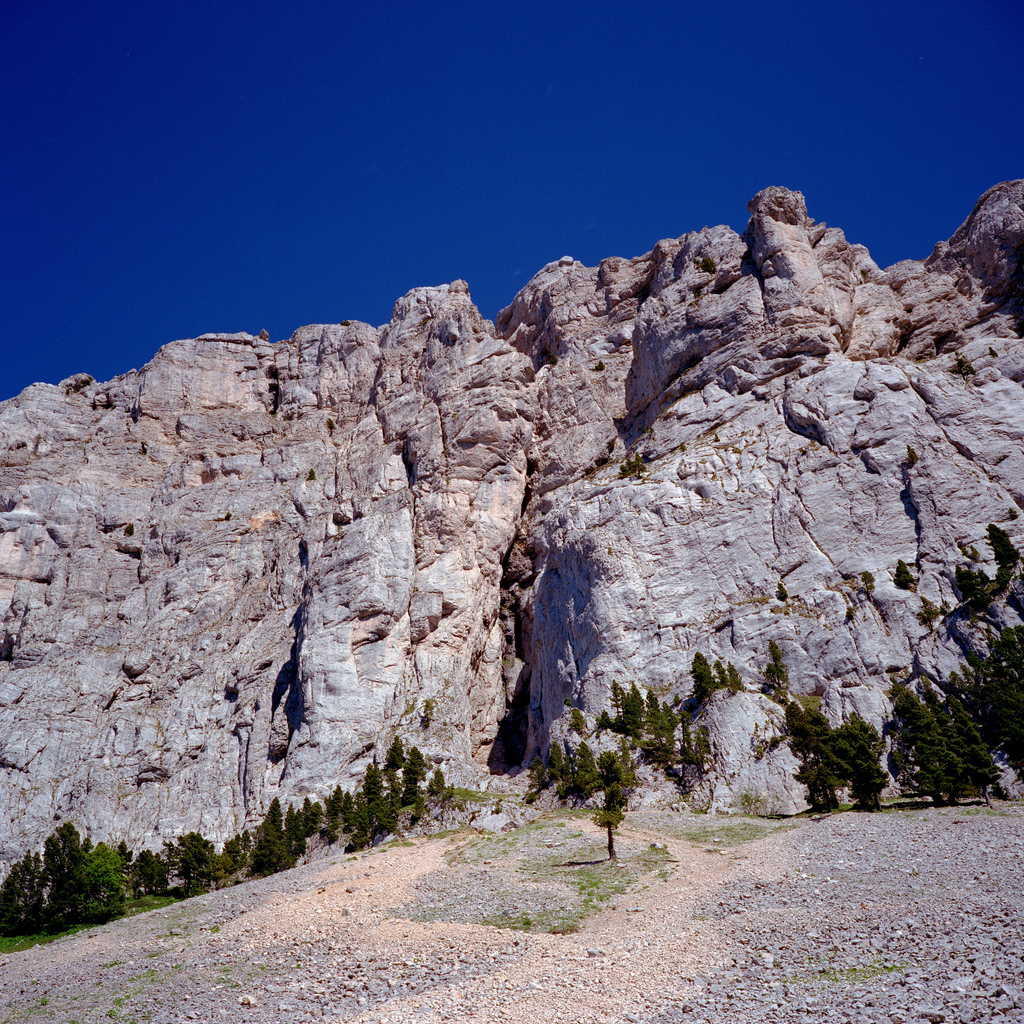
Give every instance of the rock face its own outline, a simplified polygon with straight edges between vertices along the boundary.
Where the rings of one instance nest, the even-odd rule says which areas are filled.
[[[34,385],[0,407],[0,849],[10,860],[69,818],[94,836],[141,846],[194,829],[220,840],[260,818],[274,795],[293,800],[351,783],[396,733],[418,745],[456,781],[503,790],[535,753],[567,740],[570,707],[593,721],[609,704],[612,679],[686,698],[694,651],[735,663],[750,692],[712,699],[703,713],[716,761],[705,791],[716,808],[754,792],[784,811],[803,806],[788,748],[764,744],[780,727],[780,709],[758,692],[769,639],[782,646],[794,693],[817,694],[834,723],[855,711],[883,727],[892,679],[946,679],[968,652],[985,651],[985,625],[959,612],[953,572],[973,546],[992,574],[984,527],[994,521],[1024,544],[1024,447],[1024,181],[989,189],[961,228],[928,259],[879,270],[865,249],[808,217],[802,194],[772,187],[753,198],[744,235],[721,226],[658,242],[648,255],[587,268],[567,257],[545,267],[492,323],[481,318],[463,282],[409,292],[383,328],[357,323],[307,326],[275,346],[264,335],[214,334],[166,345],[144,369],[100,384],[81,374],[57,385]],[[1022,620],[1021,584],[990,613],[1010,625]],[[930,628],[918,620],[923,597],[955,610]],[[916,595],[893,586],[898,558],[919,578]]]

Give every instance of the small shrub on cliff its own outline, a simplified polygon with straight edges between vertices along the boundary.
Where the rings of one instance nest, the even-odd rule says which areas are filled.
[[[956,362],[954,367],[951,372],[964,378],[965,381],[976,373],[972,365],[961,352],[956,355]]]
[[[898,560],[896,569],[894,575],[894,583],[897,588],[908,591],[915,591],[917,583],[903,559]]]
[[[647,473],[647,468],[642,456],[638,452],[626,459],[620,466],[618,474],[619,478],[641,478]]]

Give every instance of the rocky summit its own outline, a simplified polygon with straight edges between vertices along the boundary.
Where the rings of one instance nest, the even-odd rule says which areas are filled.
[[[165,345],[145,367],[100,384],[83,372],[56,385],[36,384],[0,406],[0,856],[10,862],[69,819],[94,837],[142,848],[195,829],[218,841],[262,819],[273,796],[288,802],[351,785],[396,735],[417,746],[455,782],[498,793],[516,791],[523,767],[555,743],[579,742],[569,720],[579,710],[590,729],[610,706],[612,681],[648,689],[667,701],[690,696],[694,653],[736,665],[743,688],[716,692],[701,711],[712,760],[693,791],[708,809],[726,809],[751,793],[781,814],[806,807],[781,707],[761,691],[770,640],[782,650],[793,694],[815,694],[833,725],[856,713],[884,731],[893,682],[945,681],[970,654],[985,655],[991,631],[1023,621],[1024,585],[1016,579],[981,616],[963,608],[955,568],[994,571],[985,529],[992,522],[1024,546],[1024,181],[995,185],[929,258],[879,269],[865,248],[809,217],[801,193],[770,187],[751,199],[745,233],[718,226],[659,241],[648,254],[587,267],[567,256],[544,267],[492,323],[480,316],[463,281],[408,292],[381,328],[357,322],[306,326],[281,343],[247,333],[210,334]],[[898,562],[908,566],[917,590],[895,585]]]

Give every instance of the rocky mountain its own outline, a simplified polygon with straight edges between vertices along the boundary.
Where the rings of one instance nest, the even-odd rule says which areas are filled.
[[[809,217],[801,193],[770,187],[753,198],[744,235],[719,226],[659,241],[647,255],[586,267],[567,256],[543,268],[493,323],[480,317],[464,282],[410,291],[381,328],[355,322],[304,327],[280,344],[242,332],[168,343],[144,368],[100,384],[83,373],[58,385],[36,384],[0,407],[0,850],[9,861],[65,821],[136,848],[195,829],[218,840],[261,818],[273,796],[294,800],[352,782],[397,733],[417,745],[455,781],[504,792],[535,753],[578,738],[568,727],[572,708],[592,723],[609,704],[612,680],[686,698],[694,652],[736,664],[746,690],[716,693],[702,713],[715,759],[699,798],[715,809],[755,792],[786,812],[804,805],[783,731],[783,710],[760,691],[769,640],[782,648],[794,693],[817,694],[833,723],[854,712],[884,728],[893,680],[944,682],[969,652],[985,653],[987,628],[1022,622],[1024,589],[1019,581],[980,619],[960,610],[955,567],[993,568],[985,526],[997,522],[1020,547],[1024,541],[1024,180],[996,185],[928,259],[878,268],[865,248]],[[898,559],[912,568],[917,593],[893,585]],[[931,624],[920,621],[924,598],[945,610]]]

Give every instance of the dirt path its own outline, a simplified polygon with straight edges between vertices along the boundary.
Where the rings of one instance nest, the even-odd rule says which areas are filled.
[[[636,813],[620,831],[618,863],[602,860],[606,837],[584,814],[554,813],[507,834],[459,833],[325,860],[0,958],[0,1021],[123,1022],[233,1021],[432,1022],[443,1021],[561,1022],[786,1021],[846,1020],[890,1021],[889,1003],[903,1013],[947,1014],[963,1000],[990,1001],[1012,1020],[1023,967],[1012,947],[1024,910],[1020,866],[1024,813],[1011,807],[994,814],[841,815],[822,823]],[[982,954],[972,953],[957,931],[969,932]]]

